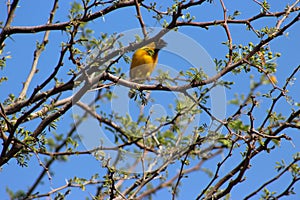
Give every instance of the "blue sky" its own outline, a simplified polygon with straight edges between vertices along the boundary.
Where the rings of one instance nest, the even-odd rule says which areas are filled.
[[[5,53],[13,57],[7,61],[7,67],[0,71],[0,75],[8,76],[9,80],[1,84],[1,102],[3,102],[6,96],[11,93],[18,95],[21,90],[22,84],[29,71],[33,57],[36,41],[41,41],[43,33],[14,35],[6,40]],[[276,174],[274,168],[275,162],[283,159],[288,163],[295,152],[299,152],[300,137],[298,132],[294,130],[285,131],[293,138],[293,144],[287,141],[283,141],[280,147],[269,154],[265,152],[254,158],[252,162],[252,168],[246,173],[247,181],[238,185],[232,192],[232,199],[238,199],[249,193],[249,188],[253,189],[258,187],[260,182],[264,182]],[[101,175],[105,171],[92,155],[85,156],[71,156],[69,162],[64,163],[60,162],[54,164],[52,169],[55,173],[51,184],[45,176],[44,184],[37,189],[42,193],[65,184],[65,180],[75,176],[88,178],[97,172]],[[298,23],[288,30],[288,36],[282,36],[270,44],[271,50],[275,52],[280,52],[282,56],[276,60],[278,66],[276,74],[279,86],[283,85],[286,78],[299,63],[299,52],[300,40],[299,36],[300,24]],[[14,191],[25,189],[31,185],[42,169],[38,164],[37,160],[33,157],[30,162],[28,168],[21,168],[16,165],[16,161],[12,160],[0,170],[0,196],[9,199],[4,189],[8,187]],[[213,27],[208,31],[191,27],[179,28],[179,32],[196,41],[213,58],[223,59],[227,51],[226,47],[219,44],[227,40],[224,30],[219,27]],[[135,12],[134,8],[123,8],[115,14],[110,14],[94,21],[89,25],[94,31],[95,36],[99,36],[100,32],[115,33],[125,32],[132,29],[139,28],[139,22],[134,18]],[[32,1],[21,1],[16,13],[13,25],[23,26],[44,24],[47,19],[52,5],[51,1],[30,0]],[[65,41],[69,38],[61,31],[54,31],[50,33],[49,44],[40,59],[38,67],[39,71],[34,78],[29,91],[33,91],[34,86],[44,80],[47,75],[51,73],[58,59],[61,41]],[[194,199],[209,179],[205,173],[200,171],[183,180],[178,199]],[[237,82],[230,90],[225,89],[225,97],[228,101],[236,93],[248,94],[250,82],[249,77],[252,73],[235,75],[228,74],[222,79]],[[258,5],[250,1],[243,2],[235,0],[233,1],[225,1],[229,14],[239,9],[241,13],[240,18],[246,18],[259,12]],[[199,10],[191,9],[191,13],[196,13],[196,20],[204,21],[222,17],[220,4],[216,1],[211,4],[206,3]],[[190,67],[191,62],[175,56],[166,50],[161,52],[159,63],[178,71]],[[246,32],[243,25],[231,25],[230,29],[232,33],[233,43],[247,45],[251,40],[254,44],[260,42],[252,32]],[[61,1],[56,17],[54,21],[68,21],[67,15],[70,5],[70,1]],[[236,149],[233,155],[221,170],[221,174],[228,172],[241,158],[239,154],[240,149]],[[68,112],[59,124],[57,133],[66,133],[72,123],[71,119],[72,113]],[[95,188],[91,185],[85,192],[80,192],[78,188],[71,191],[70,199],[80,199],[91,194],[95,194]],[[265,109],[269,107],[270,101],[262,98],[261,106],[254,111],[258,116],[256,120],[259,121],[259,116],[265,116]],[[289,89],[295,101],[300,101],[299,88],[299,77]],[[272,185],[269,189],[282,189],[290,180],[290,176],[286,176],[280,181]],[[207,162],[203,167],[209,168],[214,172],[216,165],[226,153]],[[290,109],[288,104],[282,101],[276,108],[277,112],[289,113]],[[145,24],[150,27],[159,25],[150,16],[146,18],[147,11],[143,10]],[[276,11],[282,8],[285,2],[272,0],[271,5],[271,11]],[[171,192],[164,190],[157,193],[154,199],[169,199]],[[0,20],[5,20],[6,11],[5,2],[1,1],[0,6]],[[170,174],[174,174],[180,168],[180,161],[170,166]],[[66,66],[60,73],[60,77],[66,78],[63,74],[72,66],[66,59]],[[237,109],[229,104],[226,108],[226,115],[229,115]],[[118,65],[125,65],[122,69],[124,73],[128,73],[129,65],[122,62]],[[266,21],[260,20],[254,23],[257,29]],[[267,20],[269,27],[275,23],[274,19]],[[271,87],[266,86],[260,92],[265,92]],[[296,185],[295,191],[300,193],[300,187]],[[166,102],[161,102],[160,104],[165,108]],[[36,124],[29,124],[30,128],[34,128]],[[79,149],[86,149],[81,143]],[[297,199],[293,196],[286,199]],[[186,49],[192,53],[194,49]],[[162,93],[155,93],[154,96]]]

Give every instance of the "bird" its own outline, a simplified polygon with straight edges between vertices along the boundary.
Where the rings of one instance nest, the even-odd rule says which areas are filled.
[[[163,48],[167,46],[167,43],[162,39],[157,40],[159,41],[152,42],[147,45],[140,48],[135,51],[132,57],[130,68],[130,80],[137,83],[141,83],[148,79],[155,68],[157,64],[158,60],[158,52]],[[135,90],[131,89],[128,94],[129,98],[133,98],[135,95]]]

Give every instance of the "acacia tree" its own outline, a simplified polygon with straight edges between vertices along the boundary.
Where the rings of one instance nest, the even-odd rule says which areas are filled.
[[[2,168],[1,176],[5,176],[9,168],[16,165],[32,175],[29,180],[13,177],[0,181],[11,199],[36,199],[49,196],[56,199],[85,197],[93,199],[161,199],[191,198],[196,199],[249,198],[277,199],[297,193],[295,189],[300,178],[298,162],[300,158],[296,150],[285,152],[288,162],[275,155],[285,150],[281,145],[296,145],[300,112],[297,93],[290,92],[297,86],[296,78],[299,74],[299,63],[277,64],[291,59],[288,49],[279,48],[299,29],[300,9],[298,0],[275,6],[265,1],[254,0],[246,4],[221,1],[166,1],[161,2],[134,0],[105,1],[91,0],[74,1],[66,6],[64,1],[54,0],[49,10],[47,21],[28,26],[21,19],[28,20],[31,16],[24,16],[24,9],[30,9],[29,13],[36,9],[34,3],[7,0],[7,12],[2,11],[0,42],[2,75],[1,80],[2,99],[0,104],[1,130],[1,151],[0,164]],[[142,83],[130,81],[126,74],[133,51],[160,38],[166,40],[169,46],[164,50],[173,53],[175,57],[161,51],[160,62],[164,62],[148,80]],[[199,42],[209,40],[214,62],[202,62],[204,52],[179,33],[192,37],[203,34],[208,38],[193,40]],[[254,159],[269,155],[272,163],[262,163]],[[135,97],[131,100],[126,95],[129,89],[135,90]],[[189,64],[178,64],[171,60],[180,57]],[[85,157],[98,159],[87,162],[80,160]],[[247,186],[237,195],[237,189],[243,185]],[[190,54],[199,57],[201,61],[194,61]],[[29,51],[32,57],[19,57]],[[157,112],[156,105],[163,107],[163,112]],[[11,187],[17,182],[23,185],[19,188]],[[69,165],[67,172],[62,169],[64,165]],[[212,102],[211,98],[218,98],[217,103]],[[215,69],[211,74],[206,68]],[[38,0],[35,4],[47,4]],[[264,172],[274,171],[272,176]],[[263,167],[253,170],[256,165]],[[226,92],[227,102],[223,100]],[[123,106],[127,109],[124,115]],[[30,41],[27,47],[25,41]]]

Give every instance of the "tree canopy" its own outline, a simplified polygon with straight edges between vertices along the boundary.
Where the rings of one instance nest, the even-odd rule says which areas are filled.
[[[181,199],[268,199],[295,198],[300,193],[299,148],[300,111],[299,78],[300,13],[299,0],[289,1],[233,1],[189,0],[157,1],[129,0],[33,1],[8,0],[0,4],[0,61],[1,75],[0,124],[1,153],[0,160],[1,172],[0,195],[10,199],[38,199],[49,197],[53,199]],[[135,81],[129,79],[129,69],[133,52],[142,47],[160,39],[166,40],[167,46],[160,50],[157,67],[147,80]],[[136,91],[132,100],[127,95],[129,90]]]

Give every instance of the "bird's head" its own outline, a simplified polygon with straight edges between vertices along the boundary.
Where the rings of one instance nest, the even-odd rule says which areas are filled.
[[[164,40],[160,39],[158,41],[152,42],[146,46],[152,48],[158,51],[166,46],[167,46],[167,44]]]
[[[167,46],[167,41],[166,43],[163,39],[159,39],[159,40],[155,42],[155,48],[157,49],[161,49]]]

